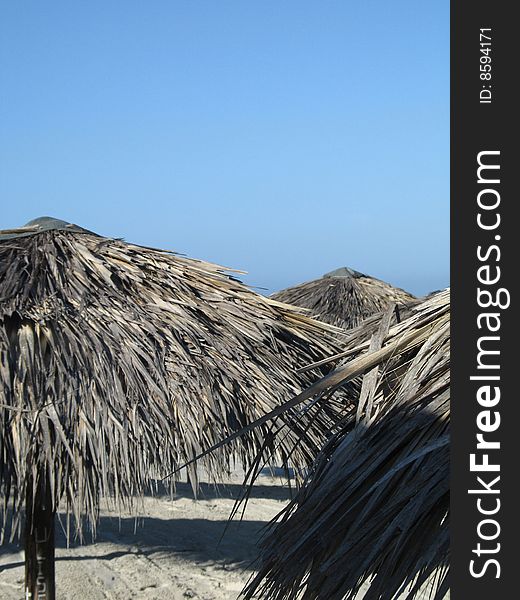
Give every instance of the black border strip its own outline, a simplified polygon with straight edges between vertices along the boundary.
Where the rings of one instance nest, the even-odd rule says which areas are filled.
[[[456,600],[500,600],[516,596],[520,571],[516,534],[519,520],[520,498],[518,481],[520,472],[520,391],[514,375],[520,372],[520,363],[517,359],[518,326],[516,281],[519,232],[514,215],[518,194],[513,192],[513,182],[520,171],[519,154],[514,145],[518,137],[518,107],[512,108],[517,96],[513,90],[518,70],[515,59],[520,56],[515,43],[519,37],[512,13],[514,2],[458,0],[451,3],[451,271],[452,293],[452,396],[451,412],[452,442],[451,469],[451,599]],[[501,471],[470,470],[470,455],[475,454],[475,463],[483,464],[487,453],[489,463],[498,467]],[[499,442],[501,449],[476,448],[478,432],[486,443]],[[501,167],[497,169],[482,169],[478,178],[479,152],[481,163]],[[491,296],[500,306],[484,307]],[[492,227],[500,216],[500,224],[487,230],[478,224],[479,212],[481,225]],[[480,38],[480,28],[492,30],[483,32],[492,39]],[[496,283],[481,283],[495,280],[499,273],[501,278]],[[480,293],[480,306],[478,288],[490,293]],[[493,312],[497,317],[482,317]],[[491,46],[480,44],[490,40]]]

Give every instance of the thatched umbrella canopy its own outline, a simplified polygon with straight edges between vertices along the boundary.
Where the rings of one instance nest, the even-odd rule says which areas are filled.
[[[356,427],[351,420],[327,443],[316,460],[306,483],[294,500],[279,516],[278,523],[263,543],[260,571],[244,592],[244,596],[274,600],[353,600],[364,582],[370,582],[363,600],[393,600],[406,591],[408,598],[413,598],[427,581],[434,580],[432,598],[442,599],[448,591],[449,545],[449,432],[450,369],[449,292],[445,290],[412,309],[413,316],[384,333],[384,327],[373,337],[368,349],[362,337],[350,360],[325,380],[335,384],[365,373],[359,401]]]
[[[52,547],[54,515],[59,506],[73,517],[80,534],[84,515],[94,528],[102,495],[121,506],[143,492],[154,478],[164,476],[205,448],[268,411],[312,381],[312,375],[294,373],[296,367],[337,351],[333,330],[251,291],[216,265],[99,236],[87,230],[54,219],[41,218],[20,229],[0,231],[0,494],[3,531],[9,514],[12,533],[18,533],[22,509],[26,501],[26,545],[29,569],[35,571],[36,552],[52,553],[52,549],[33,548],[39,522],[47,530],[44,536]],[[314,404],[301,414],[295,429],[286,427],[287,416],[207,458],[206,467],[215,478],[228,470],[228,460],[238,454],[247,467],[259,451],[270,451],[300,467],[309,463],[323,442],[323,433],[336,419],[336,407]],[[294,451],[294,440],[309,429],[311,443],[298,444]]]
[[[378,279],[363,274],[347,267],[343,267],[326,274],[321,278],[300,284],[275,293],[271,297],[277,301],[308,309],[311,315],[324,322],[343,328],[349,329],[358,325],[367,317],[385,310],[392,304],[400,306],[406,305],[414,300],[414,296],[403,290]]]

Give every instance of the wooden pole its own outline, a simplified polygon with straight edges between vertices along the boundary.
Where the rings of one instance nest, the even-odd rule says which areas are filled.
[[[55,514],[52,508],[51,492],[48,477],[44,476],[38,479],[36,488],[33,488],[33,478],[28,478],[26,497],[25,550],[25,599],[30,600],[55,600]]]

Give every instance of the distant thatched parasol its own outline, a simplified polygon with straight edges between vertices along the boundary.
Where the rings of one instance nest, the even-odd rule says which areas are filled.
[[[274,293],[271,297],[277,301],[308,309],[311,315],[324,322],[340,327],[349,329],[358,325],[364,319],[387,308],[392,304],[405,305],[414,300],[414,296],[399,288],[351,269],[344,267],[326,274],[320,278]]]
[[[111,497],[118,506],[130,504],[133,496],[142,494],[153,479],[164,476],[199,452],[272,409],[311,381],[311,376],[294,374],[296,367],[337,351],[331,329],[251,291],[216,265],[99,236],[79,227],[44,217],[21,228],[0,232],[0,492],[2,521],[18,533],[23,506],[26,502],[26,578],[33,599],[39,597],[35,578],[47,586],[47,599],[53,598],[54,515],[59,505],[74,518],[79,534],[85,514],[94,528],[101,496]],[[323,433],[336,418],[335,408],[314,403],[292,423],[300,422],[294,430],[286,427],[287,415],[206,459],[210,476],[219,477],[227,470],[229,458],[238,454],[247,467],[260,450],[277,451],[277,456],[300,467],[309,463],[323,442]],[[313,442],[299,445],[293,453],[294,440],[308,428]]]
[[[448,590],[449,546],[449,467],[450,327],[449,292],[445,290],[412,309],[412,316],[385,334],[383,325],[373,338],[368,349],[360,329],[357,348],[352,349],[350,360],[323,380],[336,384],[365,373],[359,400],[357,426],[350,422],[328,442],[316,460],[306,483],[294,500],[279,517],[279,522],[263,543],[261,569],[244,592],[246,598],[256,597],[272,600],[353,600],[364,582],[370,582],[363,600],[393,600],[406,591],[408,598],[413,598],[427,581],[433,581],[434,599],[444,598]]]

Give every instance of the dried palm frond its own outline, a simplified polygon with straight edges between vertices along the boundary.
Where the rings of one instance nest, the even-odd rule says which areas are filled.
[[[308,309],[311,315],[324,322],[343,328],[349,329],[358,325],[369,316],[383,311],[393,304],[400,306],[405,306],[414,300],[414,296],[399,288],[394,287],[382,281],[345,267],[326,274],[320,278],[274,293],[271,297],[277,301]]]
[[[355,427],[352,418],[346,421],[343,429],[329,440],[314,463],[306,483],[292,502],[281,514],[263,543],[260,569],[244,592],[245,598],[257,597],[272,600],[353,600],[364,583],[370,582],[363,600],[393,600],[406,591],[406,598],[414,598],[426,581],[434,581],[434,598],[439,599],[446,595],[449,563],[449,469],[450,332],[449,292],[445,290],[412,309],[412,316],[385,332],[382,326],[368,347],[360,330],[348,361],[324,379],[333,386],[364,372]]]
[[[44,478],[51,491],[52,512],[59,506],[74,516],[78,532],[85,514],[94,527],[102,495],[122,506],[144,492],[149,484],[232,432],[243,427],[312,382],[317,373],[295,375],[296,367],[338,351],[335,329],[319,323],[250,290],[217,265],[100,236],[61,221],[43,217],[19,229],[0,232],[0,510],[5,520],[8,509],[15,523],[28,493]],[[298,409],[207,458],[205,467],[215,479],[227,472],[230,459],[238,456],[247,468],[260,450],[269,450],[282,461],[303,468],[313,459],[343,406],[315,402],[302,411]],[[296,439],[306,436],[303,444],[295,444]]]

